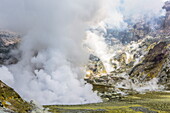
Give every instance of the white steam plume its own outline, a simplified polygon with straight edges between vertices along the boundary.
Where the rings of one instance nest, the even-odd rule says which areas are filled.
[[[20,49],[22,53],[22,58],[20,62],[16,65],[8,66],[10,73],[4,66],[0,71],[6,71],[0,76],[3,78],[7,75],[14,82],[10,84],[23,98],[29,100],[33,99],[43,104],[79,104],[88,103],[99,102],[102,100],[92,90],[92,86],[88,84],[85,85],[83,78],[84,73],[81,69],[84,64],[88,59],[86,54],[82,47],[82,40],[85,35],[85,31],[88,22],[92,21],[95,16],[98,12],[100,0],[33,0],[17,0],[13,1],[9,0],[0,0],[0,27],[3,29],[7,29],[11,30],[16,31],[22,34],[23,38],[21,44]],[[8,82],[5,78],[4,82]]]

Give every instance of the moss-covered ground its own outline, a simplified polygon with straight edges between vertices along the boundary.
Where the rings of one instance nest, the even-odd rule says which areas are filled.
[[[32,111],[32,106],[27,102],[22,99],[19,95],[19,94],[15,92],[12,88],[9,87],[1,81],[0,82],[0,101],[3,107],[7,108],[18,113],[28,113],[31,109]]]

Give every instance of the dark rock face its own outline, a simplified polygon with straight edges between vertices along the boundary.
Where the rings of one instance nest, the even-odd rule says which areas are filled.
[[[148,55],[146,55],[144,62],[144,63],[149,62],[156,62],[154,63],[160,62],[164,59],[168,51],[166,48],[166,47],[168,44],[168,42],[164,41],[165,42],[161,42],[156,45],[155,46],[153,49],[150,49]]]
[[[132,76],[136,78],[141,78],[145,75],[146,75],[145,80],[145,81],[147,80],[151,80],[152,78],[161,76],[160,72],[161,73],[163,69],[163,67],[165,67],[167,61],[166,61],[168,58],[169,53],[170,55],[170,51],[167,49],[169,49],[168,44],[170,44],[170,42],[166,41],[161,41],[163,42],[158,42],[154,47],[154,48],[149,50],[148,54],[144,56],[144,60],[142,61],[141,65],[139,65],[133,68],[133,72],[130,73],[130,76]],[[162,79],[161,77],[159,78]]]
[[[15,64],[17,62],[17,58],[9,53],[11,52],[11,51],[17,48],[18,43],[19,45],[20,40],[20,36],[17,34],[12,32],[6,31],[0,31],[0,65],[2,65]]]

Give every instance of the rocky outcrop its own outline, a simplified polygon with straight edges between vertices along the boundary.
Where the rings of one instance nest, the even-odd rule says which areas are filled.
[[[147,53],[144,57],[144,60],[139,64],[141,65],[134,66],[131,71],[133,71],[129,74],[130,78],[134,79],[134,78],[141,82],[145,81],[149,81],[153,79],[153,78],[157,78],[159,79],[158,84],[166,86],[165,87],[165,89],[167,89],[169,88],[170,74],[170,69],[169,65],[170,61],[170,46],[169,48],[170,41],[159,41],[161,42],[157,42],[153,48],[149,50],[148,55]]]
[[[19,35],[16,33],[8,31],[0,31],[0,65],[3,65],[14,64],[18,61],[16,57],[13,55],[11,53],[12,50],[16,49],[20,41],[21,40]]]

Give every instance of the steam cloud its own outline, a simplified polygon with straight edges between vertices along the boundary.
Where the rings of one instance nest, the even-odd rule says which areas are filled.
[[[82,67],[88,59],[88,54],[84,50],[82,46],[83,38],[87,35],[86,45],[93,49],[96,54],[99,58],[101,57],[108,67],[107,62],[108,57],[106,52],[107,46],[102,38],[104,38],[100,31],[105,34],[107,29],[117,28],[119,29],[126,28],[126,24],[123,19],[124,16],[133,16],[140,13],[143,15],[149,12],[159,13],[163,3],[161,0],[90,0],[21,0],[17,0],[13,1],[9,0],[0,0],[0,28],[19,32],[23,37],[20,48],[22,55],[20,62],[14,65],[0,68],[0,76],[3,81],[14,88],[22,97],[28,100],[34,99],[42,104],[79,104],[97,102],[101,102],[101,99],[92,90],[92,86],[88,84],[85,85],[83,78],[84,73]],[[85,31],[90,23],[98,32],[94,33],[88,31],[85,35]],[[97,45],[94,47],[94,43]],[[111,72],[111,69],[107,70]]]
[[[22,97],[28,100],[34,99],[42,104],[77,104],[99,102],[101,101],[100,97],[96,96],[98,95],[92,91],[92,86],[88,84],[85,85],[85,83],[83,79],[84,73],[82,69],[84,65],[88,59],[88,54],[83,50],[82,45],[82,40],[85,35],[85,29],[87,28],[88,22],[92,21],[96,14],[98,10],[99,5],[98,0],[85,0],[81,1],[77,0],[23,0],[17,0],[13,1],[9,0],[0,0],[0,27],[3,29],[7,29],[21,33],[23,37],[20,48],[22,55],[21,61],[15,65],[0,68],[1,75],[1,79],[6,83],[13,87]]]

